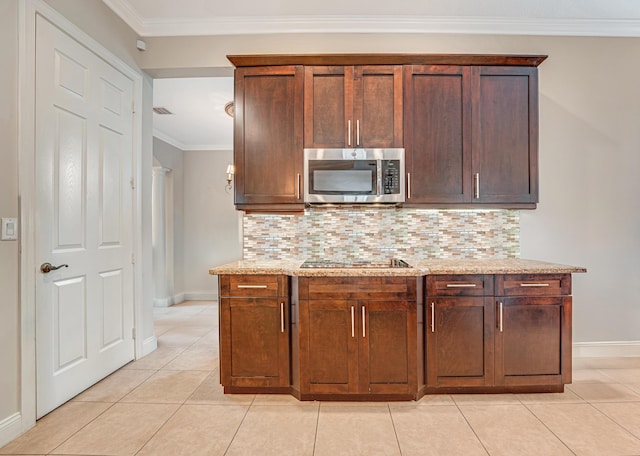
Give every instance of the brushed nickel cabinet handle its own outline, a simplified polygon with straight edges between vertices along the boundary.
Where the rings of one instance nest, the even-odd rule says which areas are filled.
[[[503,303],[501,302],[499,302],[499,331],[502,332],[503,332]]]
[[[363,338],[366,337],[365,315],[365,307],[363,304],[361,311],[362,309],[362,336]]]
[[[475,173],[475,179],[474,197],[477,199],[481,198],[480,197],[480,177],[479,173]]]
[[[435,304],[436,303],[432,302],[430,308],[431,306],[431,331],[432,333],[435,332]]]
[[[300,200],[301,196],[301,174],[298,173],[297,176],[297,199]]]
[[[237,285],[237,288],[240,289],[265,289],[269,287],[266,285]]]
[[[347,135],[348,142],[348,146],[351,146],[351,120],[348,120],[348,137]]]
[[[354,306],[351,306],[351,336],[352,338],[355,337],[355,323],[354,319],[355,315],[355,311]]]
[[[449,283],[445,286],[448,288],[465,288],[476,287],[477,285],[478,284],[473,283],[469,283],[449,284]]]
[[[284,302],[281,302],[280,305],[280,320],[281,332],[284,333],[285,331],[284,309]]]
[[[411,199],[412,192],[411,191],[411,173],[407,173],[407,199]]]
[[[548,283],[521,283],[520,286],[523,287],[547,287],[551,285]]]
[[[359,120],[360,119],[356,120],[356,146],[359,146],[360,144],[360,125]]]

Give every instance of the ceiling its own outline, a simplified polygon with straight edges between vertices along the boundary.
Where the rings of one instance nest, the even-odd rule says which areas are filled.
[[[153,114],[154,136],[182,150],[231,150],[233,141],[233,119],[225,113],[224,106],[233,99],[233,78],[229,77],[195,78],[154,79],[153,100],[154,107],[164,107],[173,113],[169,115]]]
[[[622,0],[348,0],[301,1],[297,0],[257,0],[231,1],[191,0],[102,0],[140,36],[179,36],[194,35],[296,33],[351,33],[366,32],[389,33],[456,33],[599,36],[640,36],[640,1]],[[191,79],[155,79],[154,84],[154,105],[168,108],[174,115],[154,115],[155,135],[183,150],[218,150],[232,148],[232,119],[224,113],[223,106],[234,97],[232,78],[195,78]]]

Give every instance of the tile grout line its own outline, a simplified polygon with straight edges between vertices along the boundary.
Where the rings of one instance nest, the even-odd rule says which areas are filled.
[[[402,456],[402,448],[400,444],[397,430],[393,416],[393,414],[390,407],[390,405],[387,401],[387,410],[388,410],[395,436],[396,437],[396,441],[399,451],[400,456]]]
[[[491,454],[487,448],[485,444],[479,436],[476,431],[468,420],[458,404],[452,396],[452,398],[453,402],[455,407],[456,407],[463,418],[467,424],[467,425],[474,435],[488,456],[492,455]]]
[[[314,435],[314,439],[312,451],[312,455],[315,455],[317,439],[318,435],[319,422],[320,414],[320,408],[321,404],[319,403],[318,402],[316,421],[316,423]]]
[[[86,423],[68,437],[62,442],[46,453],[48,455],[54,454],[53,452],[57,450],[61,446],[75,436],[81,431],[104,414],[114,406],[118,402],[112,402],[110,406],[106,408],[100,413]]]
[[[576,454],[567,443],[548,426],[541,418],[536,415],[534,411],[530,409],[528,405],[524,403],[522,403],[526,410],[533,415],[533,417],[537,420],[553,435],[554,435],[563,446],[574,455]],[[531,405],[549,405],[547,404],[528,404]],[[557,405],[563,405],[561,404],[554,404]]]
[[[254,397],[249,405],[248,405],[244,415],[228,444],[223,454],[223,456],[227,455],[227,454],[237,435],[247,416],[252,405],[255,400],[256,396],[254,394]]]

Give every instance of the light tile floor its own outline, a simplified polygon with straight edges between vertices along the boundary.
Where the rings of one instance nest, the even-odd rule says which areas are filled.
[[[216,303],[191,301],[165,309],[157,309],[155,325],[159,346],[157,351],[124,367],[40,420],[35,427],[0,450],[1,455],[63,455],[319,455],[418,455],[422,456],[529,455],[541,456],[560,455],[627,456],[640,455],[640,358],[574,360],[574,382],[560,394],[482,395],[449,395],[427,396],[418,402],[362,403],[300,402],[289,396],[245,395],[223,395],[218,373],[218,321]]]

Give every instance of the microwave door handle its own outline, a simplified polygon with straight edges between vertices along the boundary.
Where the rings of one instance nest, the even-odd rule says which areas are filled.
[[[378,197],[382,195],[382,160],[377,160],[376,173],[377,193]]]

